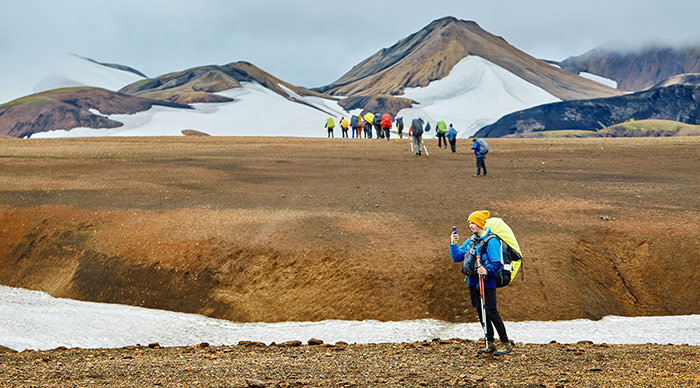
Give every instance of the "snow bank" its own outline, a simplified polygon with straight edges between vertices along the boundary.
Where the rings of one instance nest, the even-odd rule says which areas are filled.
[[[207,342],[213,345],[233,345],[244,339],[268,343],[316,338],[328,343],[343,341],[350,343],[391,343],[412,342],[442,338],[460,338],[478,340],[484,333],[479,323],[460,324],[428,319],[389,322],[328,320],[317,322],[241,323],[205,317],[200,315],[180,313],[122,305],[85,302],[68,299],[54,298],[43,292],[0,286],[0,344],[16,350],[33,349],[52,349],[60,346],[88,348],[110,348],[157,342],[164,346],[184,346]],[[553,340],[562,343],[574,343],[585,339],[596,343],[627,344],[651,343],[700,345],[700,315],[660,317],[606,317],[600,321],[580,320],[536,322],[506,322],[509,337],[517,342],[532,343],[547,343]],[[670,327],[674,330],[661,330]]]

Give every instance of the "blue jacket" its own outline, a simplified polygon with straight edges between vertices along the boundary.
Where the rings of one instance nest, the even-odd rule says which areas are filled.
[[[487,243],[485,252],[481,252],[477,251],[477,257],[480,257],[481,263],[487,271],[487,276],[484,281],[484,288],[496,289],[497,282],[494,275],[501,269],[503,265],[500,258],[501,252],[501,241],[497,238],[492,238]],[[477,238],[473,235],[459,247],[455,244],[450,244],[450,253],[454,262],[462,262],[465,258],[466,248],[472,238]],[[475,287],[479,285],[478,276],[466,276],[467,285],[470,287]],[[492,232],[488,227],[485,234],[478,239],[482,240]]]
[[[457,133],[454,127],[450,127],[448,131],[446,133],[446,138],[450,140],[451,141],[455,140]]]
[[[475,155],[477,158],[481,158],[485,157],[485,155],[481,153],[481,152],[478,140],[477,142],[473,142],[471,149],[474,150]]]

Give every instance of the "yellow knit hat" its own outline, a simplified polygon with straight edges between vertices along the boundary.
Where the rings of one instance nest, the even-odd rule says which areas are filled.
[[[490,216],[490,212],[485,210],[481,210],[483,211],[476,211],[471,213],[468,218],[468,221],[478,226],[482,229],[484,229],[484,228],[486,221]]]

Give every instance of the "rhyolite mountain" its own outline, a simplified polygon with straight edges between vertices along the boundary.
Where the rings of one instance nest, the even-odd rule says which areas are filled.
[[[700,73],[700,44],[677,46],[673,46],[658,44],[653,44],[639,48],[627,49],[617,47],[621,45],[608,45],[597,48],[578,56],[572,56],[558,63],[563,69],[576,74],[583,72],[594,74],[617,82],[617,89],[627,91],[641,91],[652,87],[675,75],[687,73]]]
[[[177,108],[189,108],[189,106],[172,102],[136,97],[99,88],[89,87],[77,87],[51,90],[23,97],[0,105],[0,134],[18,138],[29,137],[35,133],[59,129],[69,129],[78,127],[101,128],[112,128],[119,127],[123,124],[103,115],[122,114],[131,114],[148,110],[155,105],[167,106]]]
[[[331,97],[315,91],[302,88],[281,80],[248,62],[240,61],[221,66],[213,65],[196,67],[182,71],[167,74],[154,78],[138,81],[126,86],[119,91],[126,94],[187,104],[205,102],[229,102],[233,99],[224,96],[216,95],[217,92],[241,87],[241,82],[255,82],[291,101],[305,104],[307,103],[295,96],[311,96],[332,99]]]
[[[674,85],[615,97],[569,101],[547,104],[509,114],[492,124],[483,127],[475,133],[475,137],[485,137],[522,136],[535,132],[559,130],[580,130],[595,131],[608,126],[624,122],[631,119],[636,120],[655,119],[676,121],[688,124],[700,124],[700,87],[692,85]]]
[[[400,96],[406,88],[424,87],[437,80],[445,78],[457,63],[467,56],[479,56],[532,84],[543,89],[559,99],[566,100],[613,96],[621,93],[609,87],[560,69],[533,57],[507,43],[503,38],[494,35],[482,29],[476,22],[461,20],[451,17],[445,17],[434,21],[424,28],[391,46],[380,50],[358,64],[337,80],[325,86],[315,88],[317,91],[334,95],[354,97],[361,96]],[[351,108],[362,107],[360,102],[347,105]]]

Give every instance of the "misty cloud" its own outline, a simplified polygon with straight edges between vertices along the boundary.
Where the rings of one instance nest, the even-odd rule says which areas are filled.
[[[558,60],[585,52],[610,41],[621,41],[630,47],[650,39],[678,42],[700,36],[700,28],[695,20],[700,10],[700,3],[677,0],[663,1],[642,0],[624,1],[553,2],[542,0],[525,2],[512,0],[489,3],[459,0],[433,0],[429,2],[412,0],[334,2],[322,0],[275,1],[207,0],[196,2],[152,0],[146,1],[127,0],[116,2],[77,0],[52,1],[27,0],[4,4],[0,18],[0,48],[3,56],[19,63],[17,69],[50,49],[90,57],[102,62],[119,63],[133,67],[152,77],[196,66],[245,60],[289,82],[304,86],[320,86],[334,81],[356,64],[382,48],[388,47],[440,17],[449,16],[475,21],[485,29],[535,57]]]

